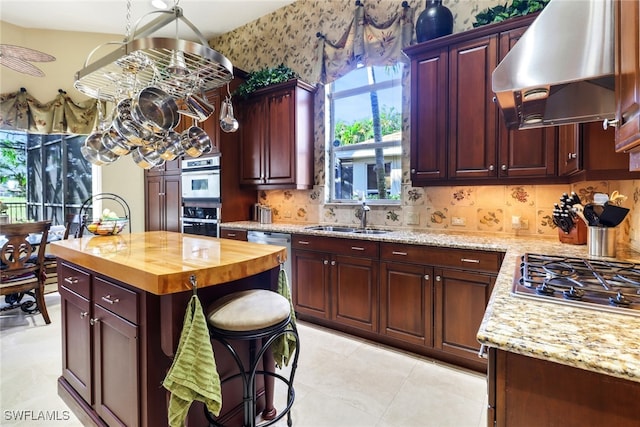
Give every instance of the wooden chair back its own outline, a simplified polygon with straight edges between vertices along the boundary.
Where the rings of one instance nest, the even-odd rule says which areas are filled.
[[[65,231],[63,235],[63,241],[70,237],[75,238],[82,237],[83,232],[82,228],[82,220],[79,214],[68,214],[66,217],[65,227]]]
[[[0,295],[8,295],[21,293],[31,290],[35,290],[36,303],[47,324],[50,322],[43,296],[44,286],[44,264],[47,238],[51,222],[50,220],[30,223],[3,224],[0,228],[0,235],[4,235],[5,240],[0,249]],[[42,244],[32,243],[29,239],[29,234],[40,235]]]

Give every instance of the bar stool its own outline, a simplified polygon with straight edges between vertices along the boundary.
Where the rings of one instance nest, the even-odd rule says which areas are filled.
[[[229,351],[238,367],[240,372],[221,379],[221,384],[241,376],[243,387],[243,427],[256,427],[256,393],[255,380],[257,374],[264,374],[266,407],[262,414],[267,423],[260,423],[260,427],[272,425],[287,414],[287,425],[292,426],[291,411],[295,395],[293,384],[299,353],[299,338],[295,324],[291,320],[291,303],[283,296],[276,292],[259,289],[254,289],[232,293],[221,298],[207,308],[207,317],[211,338],[220,342]],[[289,379],[275,372],[274,358],[270,353],[271,345],[279,338],[289,334],[295,339],[296,349],[293,357]],[[287,406],[278,414],[273,406],[274,384],[275,379],[282,381],[287,387]],[[249,366],[244,365],[240,356],[228,340],[249,341]],[[223,426],[215,420],[205,407],[205,415],[211,426]],[[257,340],[262,340],[262,345],[258,350],[256,344]],[[261,359],[263,363],[263,370],[258,370]]]

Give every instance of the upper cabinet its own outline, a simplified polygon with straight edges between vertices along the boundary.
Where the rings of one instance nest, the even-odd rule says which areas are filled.
[[[545,128],[522,131],[508,131],[504,125],[493,95],[491,77],[494,69],[532,22],[535,16],[527,16],[445,37],[409,47],[405,51],[411,59],[411,178],[414,185],[431,185],[453,181],[488,183],[521,178],[556,178],[556,166],[558,133],[556,128]]]
[[[313,184],[313,109],[315,88],[299,80],[291,81],[275,85],[254,92],[249,99],[239,102],[236,108],[241,125],[239,129],[240,151],[240,181],[241,185],[257,189],[311,189]]]
[[[615,4],[616,34],[615,41],[616,95],[617,117],[618,123],[616,134],[616,151],[634,151],[633,158],[637,160],[635,169],[633,159],[631,165],[632,170],[640,170],[640,154],[635,154],[640,151],[640,19],[640,3],[636,1],[617,0]]]

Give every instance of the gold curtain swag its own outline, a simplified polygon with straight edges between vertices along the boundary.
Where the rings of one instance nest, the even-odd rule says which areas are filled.
[[[366,13],[363,3],[357,0],[354,17],[346,31],[339,41],[334,43],[326,39],[325,35],[319,32],[317,33],[318,41],[314,74],[321,83],[328,84],[341,77],[356,68],[364,66],[393,66],[399,61],[408,62],[406,56],[402,53],[402,49],[411,45],[413,38],[414,26],[413,22],[414,12],[404,0],[401,5],[402,9],[385,22],[379,23]]]
[[[25,89],[21,88],[18,92],[12,93],[0,94],[0,129],[21,130],[32,133],[45,134],[90,134],[93,130],[98,115],[97,100],[93,99],[80,102],[74,101],[61,89],[55,99],[46,103],[42,103],[30,95]]]

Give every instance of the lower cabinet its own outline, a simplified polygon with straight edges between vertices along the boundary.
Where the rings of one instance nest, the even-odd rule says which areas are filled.
[[[62,311],[62,353],[63,377],[88,406],[93,409],[104,425],[136,427],[140,425],[140,411],[138,327],[136,323],[138,314],[138,294],[130,290],[92,275],[65,263],[58,263],[58,272]]]
[[[224,228],[220,228],[220,238],[232,239],[242,241],[247,241],[247,234],[248,234],[246,230],[236,229]]]
[[[404,244],[300,235],[294,235],[292,243],[293,277],[293,299],[296,312],[304,319],[349,332],[366,331],[365,337],[480,370],[487,365],[477,356],[481,346],[475,339],[502,260],[503,253]]]
[[[292,241],[293,299],[296,311],[316,318],[329,320],[334,323],[376,333],[378,326],[378,243],[351,239],[341,239],[310,236],[294,235]]]
[[[640,383],[513,353],[490,348],[488,367],[488,395],[487,426],[494,427],[512,426],[529,427],[561,425],[565,427],[600,426],[633,427],[638,426],[638,415],[637,404],[640,397]]]

